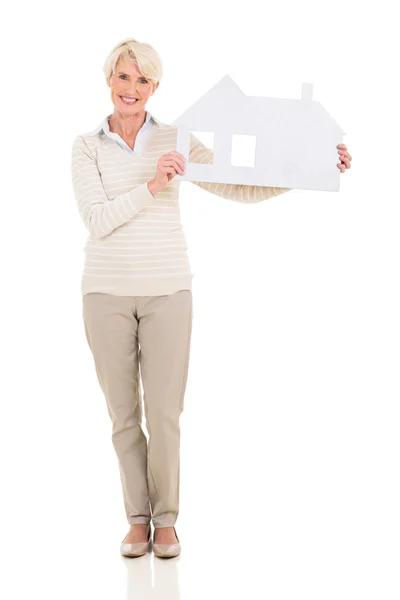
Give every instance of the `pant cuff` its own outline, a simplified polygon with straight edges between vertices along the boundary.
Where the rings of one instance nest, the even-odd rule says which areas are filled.
[[[140,524],[148,524],[151,522],[151,518],[150,516],[148,517],[130,517],[128,520],[129,525]]]
[[[160,521],[157,519],[153,519],[153,524],[154,528],[158,528],[173,527],[176,523],[176,521]]]

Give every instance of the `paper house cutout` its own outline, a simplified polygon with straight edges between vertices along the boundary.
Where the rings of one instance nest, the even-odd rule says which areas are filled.
[[[336,165],[339,161],[337,145],[342,142],[345,133],[319,102],[312,99],[313,84],[303,82],[301,99],[288,99],[269,97],[246,96],[230,76],[226,75],[203,96],[171,124],[177,127],[176,150],[186,157],[186,174],[174,176],[179,180],[281,187],[296,189],[339,191],[340,183],[340,171]],[[253,166],[239,166],[231,164],[233,134],[255,136],[255,158]],[[214,133],[214,144],[205,158],[203,164],[189,162],[190,138],[198,131]]]

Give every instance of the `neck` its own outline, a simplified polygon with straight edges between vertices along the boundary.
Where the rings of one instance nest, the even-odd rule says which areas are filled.
[[[125,116],[115,110],[114,112],[109,120],[109,130],[120,135],[124,140],[134,139],[146,120],[147,115],[146,110],[133,115]]]

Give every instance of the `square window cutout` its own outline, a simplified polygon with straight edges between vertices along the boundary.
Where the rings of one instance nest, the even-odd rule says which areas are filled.
[[[192,134],[203,144],[208,148],[214,152],[214,132],[194,131],[190,131],[190,134]],[[205,164],[203,158],[202,162],[200,158],[196,159],[196,157],[189,157],[189,163],[200,163]]]
[[[255,163],[255,158],[256,136],[254,135],[232,134],[232,142],[231,165],[236,166],[254,167]]]

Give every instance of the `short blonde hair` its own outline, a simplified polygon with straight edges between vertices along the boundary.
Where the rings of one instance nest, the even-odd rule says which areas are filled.
[[[116,45],[109,54],[103,66],[103,71],[107,81],[115,72],[120,58],[127,58],[137,64],[139,69],[143,76],[150,80],[154,84],[161,80],[163,73],[163,66],[159,55],[153,47],[149,44],[140,42],[132,38],[128,38]]]

